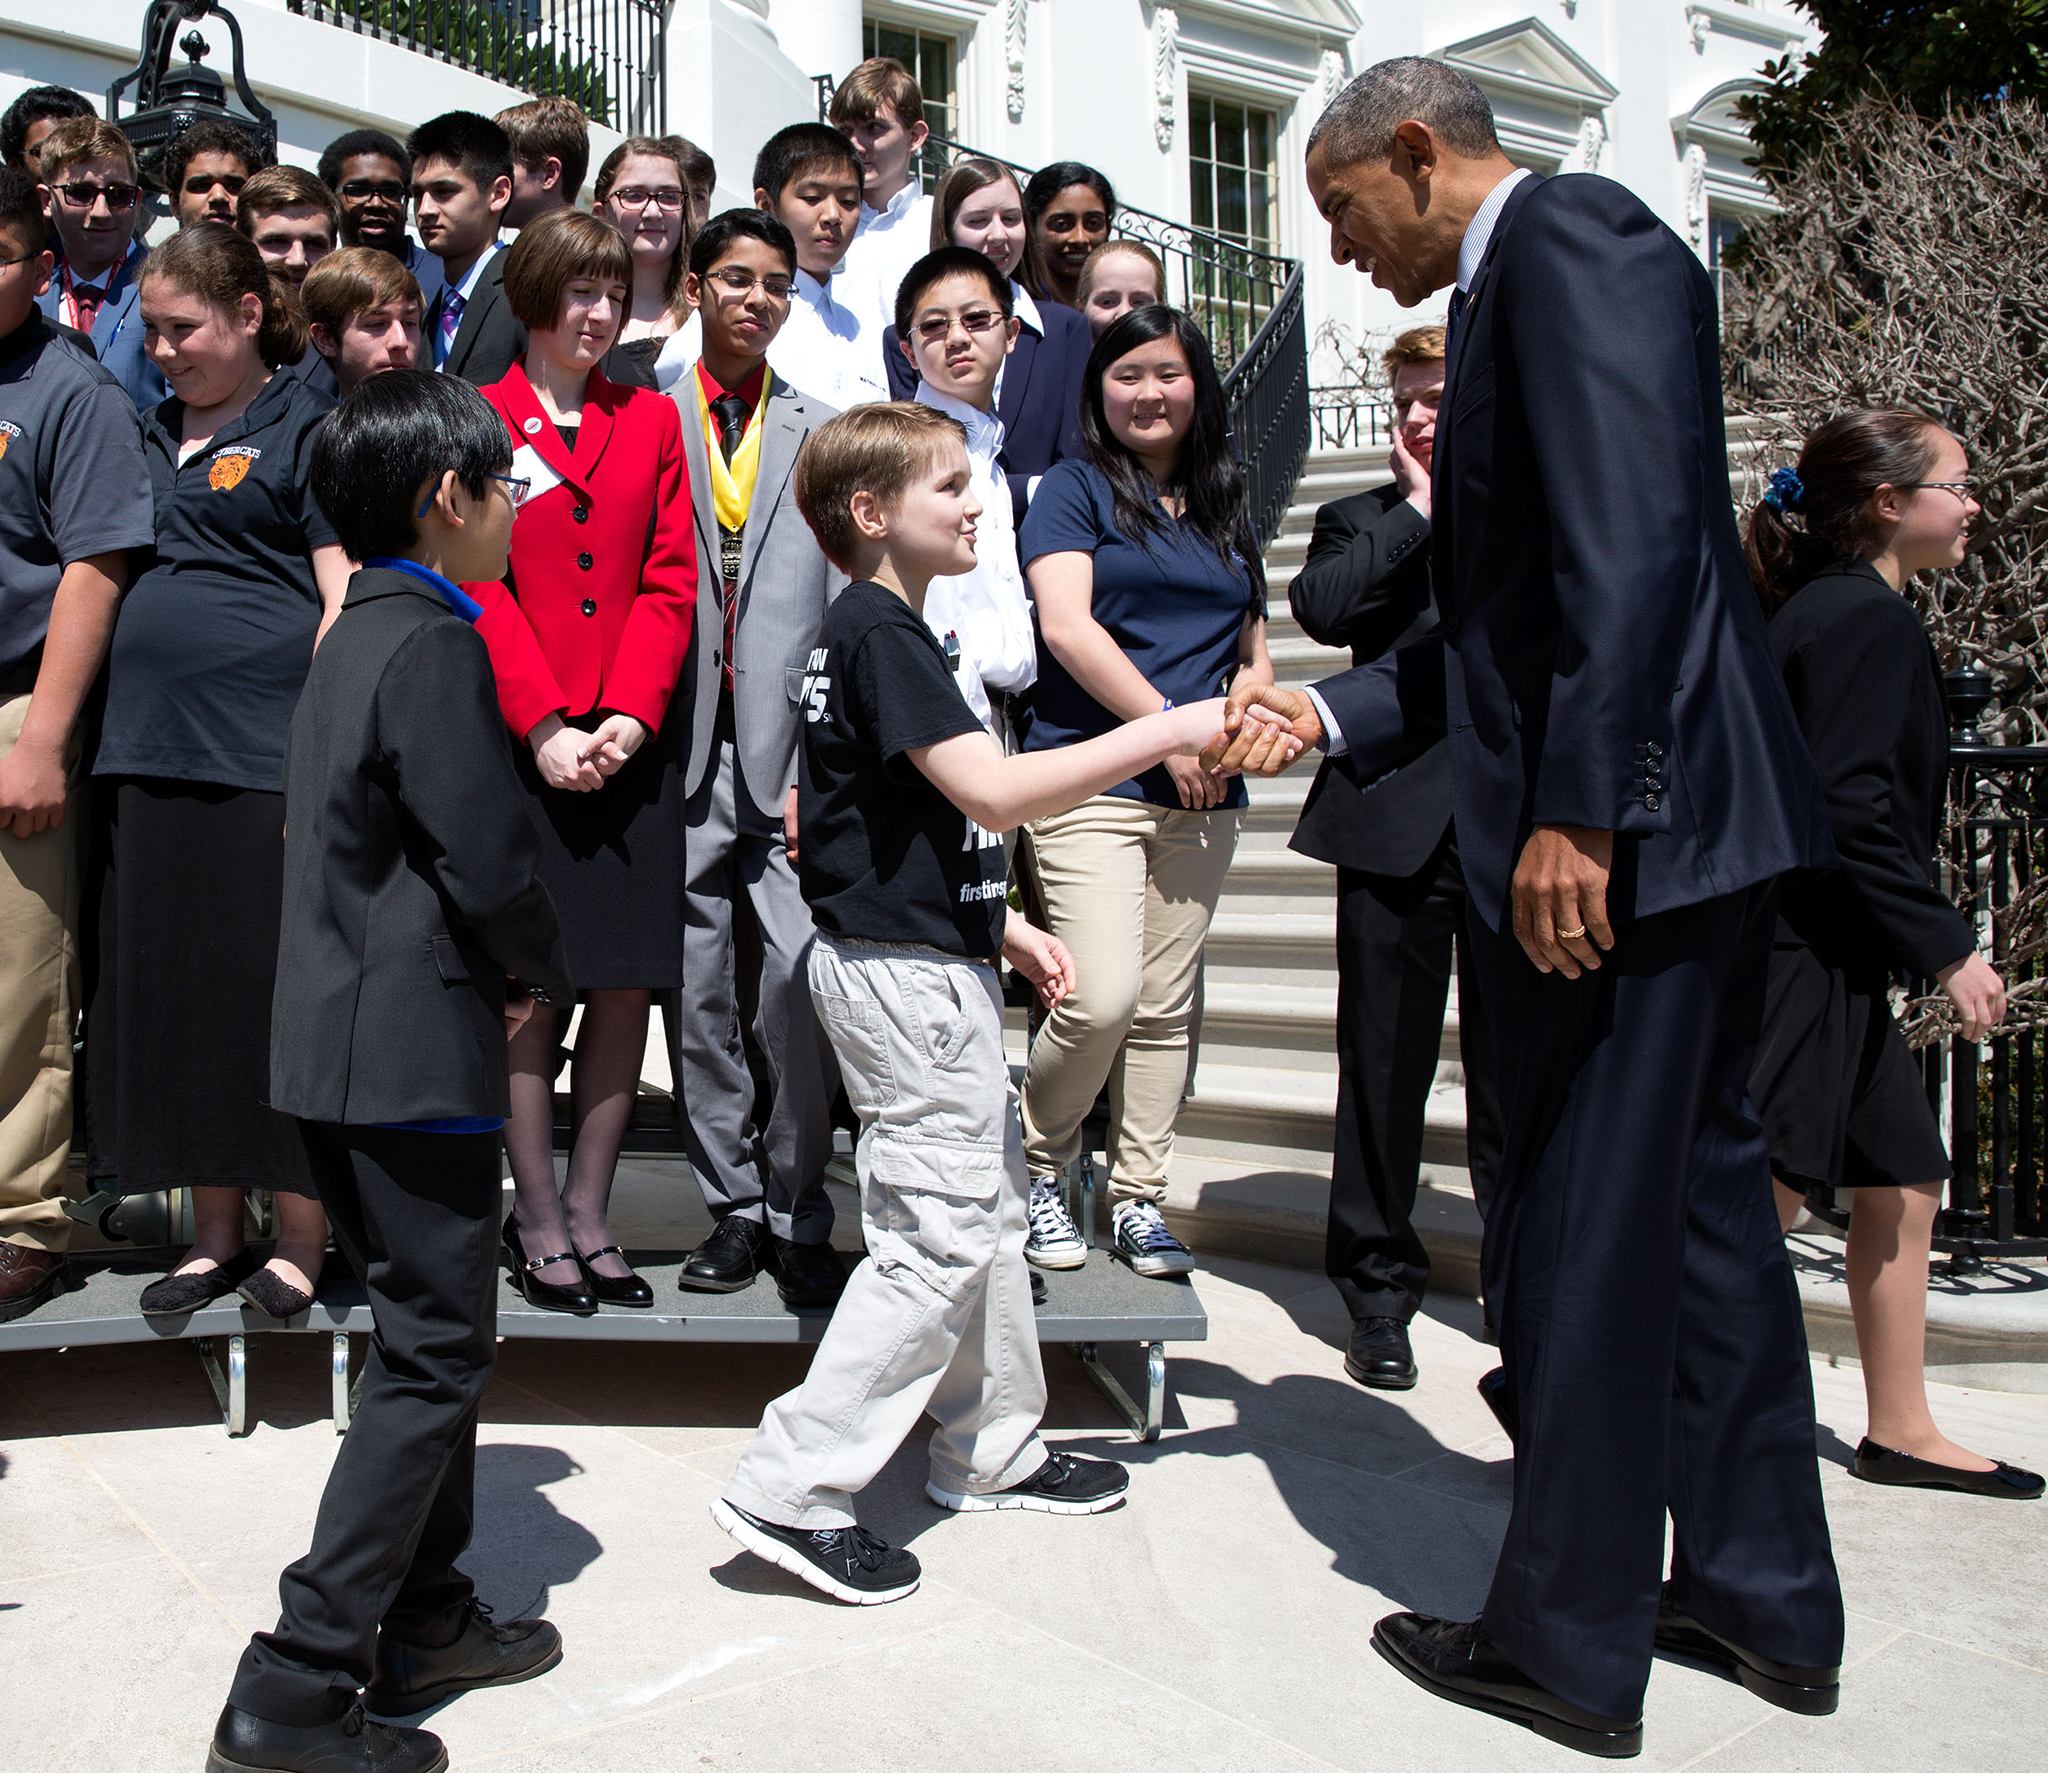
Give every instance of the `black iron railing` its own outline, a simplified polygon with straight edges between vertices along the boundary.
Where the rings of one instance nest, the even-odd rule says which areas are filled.
[[[1296,265],[1262,326],[1232,363],[1224,381],[1224,392],[1246,479],[1253,527],[1263,545],[1277,537],[1306,462],[1310,441],[1307,330],[1301,268]]]
[[[665,133],[665,0],[285,0],[290,11],[427,55],[538,96],[562,96],[575,101],[591,119],[627,133]]]
[[[1390,446],[1395,428],[1391,403],[1367,391],[1347,387],[1313,388],[1310,395],[1314,446],[1335,450],[1371,449]]]

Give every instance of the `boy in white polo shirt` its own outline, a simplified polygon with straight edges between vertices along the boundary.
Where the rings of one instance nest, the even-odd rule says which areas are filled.
[[[863,181],[858,226],[838,274],[841,298],[859,313],[865,342],[879,354],[884,330],[893,323],[900,280],[931,247],[933,201],[918,176],[919,159],[928,135],[919,84],[898,59],[875,56],[857,66],[835,90],[828,122],[848,138],[862,165]]]

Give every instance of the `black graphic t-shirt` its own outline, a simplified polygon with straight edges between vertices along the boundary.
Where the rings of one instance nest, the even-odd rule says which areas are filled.
[[[850,585],[831,604],[805,669],[799,792],[799,876],[816,925],[824,933],[874,942],[923,944],[968,958],[992,957],[1000,949],[1007,913],[1005,860],[1000,837],[973,824],[904,754],[982,728],[961,696],[937,639],[904,601],[882,585],[863,580]]]

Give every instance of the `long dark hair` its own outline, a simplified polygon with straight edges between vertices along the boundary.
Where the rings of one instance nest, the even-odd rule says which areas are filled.
[[[1143,546],[1168,532],[1156,495],[1175,495],[1183,502],[1183,522],[1228,562],[1234,554],[1247,569],[1254,591],[1254,615],[1264,616],[1265,582],[1262,559],[1250,524],[1247,492],[1242,472],[1231,450],[1227,408],[1206,337],[1185,313],[1159,303],[1134,308],[1110,325],[1095,342],[1084,371],[1080,425],[1089,460],[1106,477],[1112,490],[1114,523],[1121,533]],[[1107,421],[1102,389],[1106,374],[1118,360],[1143,347],[1170,337],[1177,339],[1188,363],[1197,393],[1192,418],[1170,478],[1157,488],[1143,464],[1115,434]]]
[[[1871,496],[1882,486],[1906,487],[1920,481],[1932,468],[1944,429],[1932,416],[1908,407],[1854,409],[1829,418],[1808,437],[1794,468],[1774,471],[1769,492],[1748,513],[1744,542],[1746,560],[1767,618],[1772,615],[1804,584],[1828,566],[1870,557],[1884,542],[1884,526],[1870,511]]]

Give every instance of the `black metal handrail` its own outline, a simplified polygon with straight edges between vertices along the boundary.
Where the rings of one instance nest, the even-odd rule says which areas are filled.
[[[1225,375],[1223,389],[1246,480],[1252,525],[1263,547],[1278,535],[1306,462],[1310,446],[1307,328],[1301,266],[1295,265],[1265,321]]]
[[[591,119],[629,134],[661,134],[667,130],[665,94],[666,0],[285,0],[290,12],[398,45],[539,96],[564,96],[576,102]]]

